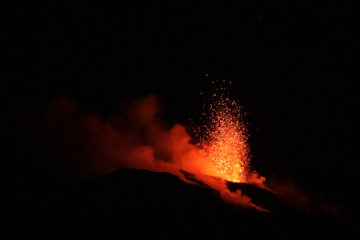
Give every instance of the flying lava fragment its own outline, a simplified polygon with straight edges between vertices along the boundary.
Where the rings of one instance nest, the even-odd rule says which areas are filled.
[[[202,119],[205,123],[204,125],[199,127],[196,131],[200,140],[199,147],[205,151],[207,156],[207,160],[211,162],[212,167],[211,171],[215,176],[228,181],[237,182],[247,182],[247,178],[249,177],[249,148],[247,142],[247,131],[246,126],[243,120],[243,114],[241,106],[234,100],[233,100],[224,93],[226,89],[222,87],[216,89],[215,93],[212,94],[209,101],[204,106],[204,111],[202,114]],[[225,79],[222,83],[226,83]]]

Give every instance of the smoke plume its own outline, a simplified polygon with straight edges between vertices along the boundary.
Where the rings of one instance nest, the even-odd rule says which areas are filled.
[[[207,175],[214,176],[212,163],[207,159],[206,152],[197,146],[190,143],[191,138],[184,126],[177,124],[167,127],[158,116],[159,110],[159,99],[155,96],[151,95],[142,99],[129,101],[117,116],[102,120],[98,114],[80,113],[73,101],[67,97],[62,97],[57,99],[43,110],[36,121],[36,125],[33,129],[35,137],[33,143],[35,148],[45,156],[37,163],[39,167],[47,171],[52,171],[62,176],[87,178],[92,176],[103,175],[124,168],[133,168],[172,173],[185,180],[183,175],[178,170],[182,170],[193,173],[210,187],[218,191],[223,199],[234,204],[240,204],[246,207],[251,207],[262,211],[266,211],[252,203],[250,198],[238,192],[233,193],[229,191],[224,181],[201,177]],[[255,176],[253,180],[260,179],[261,185],[263,180]]]

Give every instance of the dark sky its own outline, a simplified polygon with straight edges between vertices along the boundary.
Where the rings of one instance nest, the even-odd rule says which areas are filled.
[[[266,176],[278,175],[285,178],[289,175],[307,189],[338,201],[356,205],[358,199],[356,181],[359,175],[359,164],[355,155],[359,102],[358,91],[353,85],[359,74],[354,72],[355,30],[352,5],[341,1],[328,1],[325,5],[307,1],[241,1],[234,5],[216,4],[194,5],[172,0],[171,5],[143,5],[132,1],[132,7],[120,1],[117,5],[65,2],[36,4],[31,1],[27,6],[14,3],[3,4],[1,8],[2,23],[0,44],[2,53],[0,66],[1,90],[6,106],[2,125],[5,129],[6,155],[1,161],[3,174],[19,174],[33,168],[32,160],[26,157],[31,151],[27,146],[28,137],[21,128],[27,122],[26,113],[36,111],[59,96],[69,96],[83,112],[97,112],[104,118],[117,114],[117,106],[121,100],[155,94],[163,99],[166,121],[187,123],[188,118],[200,109],[201,103],[199,92],[209,87],[209,80],[226,79],[234,82],[230,93],[240,101],[249,114],[250,146],[252,150],[254,168]]]

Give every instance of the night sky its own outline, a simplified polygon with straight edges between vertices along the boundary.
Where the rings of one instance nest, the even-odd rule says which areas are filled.
[[[2,178],[30,177],[35,174],[51,174],[36,164],[36,159],[44,156],[28,142],[34,141],[34,137],[27,130],[33,127],[32,116],[57,98],[63,96],[68,96],[82,113],[95,113],[102,119],[107,119],[118,114],[119,105],[124,101],[154,94],[162,98],[162,117],[169,125],[176,122],[190,126],[189,119],[201,110],[202,99],[199,93],[211,88],[210,80],[223,79],[232,81],[231,95],[236,98],[248,113],[249,140],[252,158],[252,167],[268,178],[294,181],[304,189],[339,205],[346,219],[355,225],[359,223],[359,188],[357,182],[360,167],[356,151],[357,146],[359,95],[355,83],[359,75],[354,70],[356,44],[353,6],[343,1],[329,1],[325,4],[316,4],[312,1],[240,1],[236,4],[187,4],[181,1],[174,1],[170,4],[139,3],[107,5],[101,2],[94,3],[50,2],[38,4],[31,1],[27,6],[14,3],[2,4],[0,12],[2,19],[0,34],[1,57],[0,68],[1,93],[5,107],[1,119],[1,123],[4,141],[0,169]]]

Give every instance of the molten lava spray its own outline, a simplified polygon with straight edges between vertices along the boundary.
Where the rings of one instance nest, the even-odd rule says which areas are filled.
[[[202,114],[202,118],[205,122],[205,124],[197,128],[197,134],[200,140],[199,148],[200,147],[206,151],[208,160],[212,163],[213,167],[212,172],[214,176],[233,182],[247,182],[249,175],[249,150],[247,142],[247,133],[245,124],[243,120],[243,116],[242,109],[236,101],[225,95],[225,87],[219,87],[211,97],[209,102],[204,105],[205,109]],[[227,83],[224,79],[221,83],[225,84]]]

